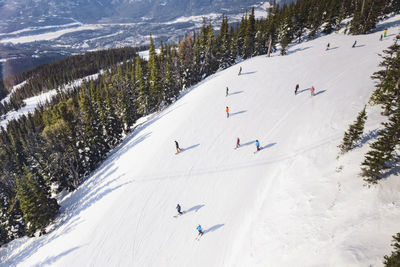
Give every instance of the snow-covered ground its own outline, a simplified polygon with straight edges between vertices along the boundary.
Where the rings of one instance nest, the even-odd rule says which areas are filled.
[[[361,161],[382,120],[378,107],[368,107],[368,120],[362,146],[337,159],[339,144],[346,129],[367,102],[375,86],[370,76],[378,67],[382,50],[392,44],[394,35],[399,32],[399,26],[391,27],[400,17],[385,22],[380,28],[389,27],[389,37],[380,42],[379,37],[382,32],[361,36],[334,34],[291,47],[287,56],[257,57],[241,62],[242,75],[238,76],[239,64],[216,74],[194,87],[178,101],[137,128],[97,171],[78,189],[61,200],[61,212],[49,233],[43,237],[17,239],[0,249],[0,266],[312,266],[382,266],[382,256],[390,251],[391,236],[399,231],[400,207],[400,182],[398,177],[390,177],[369,188],[358,175]],[[205,233],[199,242],[195,240],[197,224],[203,225]],[[177,202],[187,211],[182,217],[174,218]],[[174,139],[178,141],[183,149],[182,153],[175,155]],[[263,149],[255,155],[255,138],[259,140]],[[238,136],[241,140],[242,147],[233,150]],[[311,98],[309,89],[315,85],[316,95]],[[300,84],[299,94],[294,96],[294,86]],[[226,119],[225,106],[230,108],[230,117]],[[225,98],[225,89],[228,85],[231,94]],[[356,38],[359,45],[355,48],[350,48]],[[330,51],[324,51],[328,42],[332,45]]]
[[[8,125],[9,121],[16,119],[20,117],[29,113],[33,113],[38,106],[38,105],[43,104],[51,100],[53,96],[57,95],[57,90],[53,89],[39,95],[24,100],[26,105],[20,109],[15,111],[11,111],[1,117],[0,122],[0,126],[4,128]],[[95,73],[97,74],[90,75],[83,78],[78,79],[66,85],[59,88],[61,90],[69,90],[80,85],[84,81],[94,80],[98,78],[99,73]],[[12,92],[23,86],[27,82],[25,81],[13,87]],[[11,93],[7,97],[2,100],[2,102],[9,101]],[[104,71],[100,71],[101,74]]]

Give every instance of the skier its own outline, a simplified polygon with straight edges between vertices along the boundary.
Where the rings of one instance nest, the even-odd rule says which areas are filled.
[[[181,151],[181,150],[177,141],[175,141],[176,148],[177,150],[176,154],[180,153]]]
[[[297,92],[299,88],[299,84],[297,84],[295,88],[295,95],[297,95]]]
[[[176,208],[180,216],[181,215],[183,214],[181,211],[181,207],[178,203],[176,207]]]
[[[228,96],[229,92],[229,90],[227,86],[226,88],[226,98]]]
[[[357,43],[357,41],[356,39],[352,46],[353,49],[356,45]]]
[[[384,36],[386,39],[387,35],[387,30],[388,32],[387,27],[384,31]]]
[[[256,140],[256,145],[257,151],[255,152],[260,151],[260,144],[258,140]]]
[[[238,136],[237,141],[235,149],[239,148],[240,146],[240,140]]]
[[[312,86],[310,92],[311,90],[311,96],[314,96],[314,92],[315,90],[314,86]]]
[[[199,233],[198,237],[202,236],[204,233],[200,224],[197,226],[197,229]]]
[[[226,107],[227,118],[229,118],[229,109],[230,108]]]
[[[241,75],[242,69],[241,65],[239,71],[238,76]]]
[[[329,44],[328,42],[326,50],[329,50],[330,46],[330,42]]]
[[[381,33],[380,37],[380,41],[384,40],[383,39],[383,35]]]

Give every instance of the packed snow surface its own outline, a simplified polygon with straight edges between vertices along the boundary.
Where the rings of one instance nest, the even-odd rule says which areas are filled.
[[[391,236],[399,231],[400,207],[400,183],[398,177],[391,176],[375,186],[367,187],[359,175],[361,161],[384,118],[380,116],[378,107],[368,107],[368,120],[361,147],[337,159],[339,144],[346,129],[367,102],[375,86],[370,76],[376,70],[381,59],[378,54],[392,43],[400,17],[395,17],[382,24],[377,33],[361,36],[334,34],[291,47],[287,56],[255,57],[216,74],[197,85],[171,106],[142,123],[78,190],[61,198],[61,212],[48,234],[40,237],[18,239],[0,249],[1,266],[312,266],[382,266],[382,256],[390,252]],[[176,203],[181,204],[185,214],[174,219]],[[199,223],[206,231],[199,241],[195,240]],[[379,37],[385,27],[389,27],[389,37],[380,42]],[[174,140],[178,141],[183,151],[176,155]],[[262,150],[255,154],[255,139],[260,141]],[[316,96],[310,97],[310,86],[316,87]],[[241,141],[241,148],[234,150],[237,136]],[[294,89],[298,82],[300,86],[299,93],[295,96]],[[230,107],[230,118],[226,116],[225,107]],[[357,48],[351,47],[356,38],[358,42]],[[225,96],[225,88],[229,87],[229,96]],[[328,41],[332,48],[325,52]],[[239,65],[244,69],[238,77]]]

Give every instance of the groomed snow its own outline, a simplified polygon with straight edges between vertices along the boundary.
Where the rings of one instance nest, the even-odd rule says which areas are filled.
[[[358,175],[360,164],[371,140],[384,118],[380,116],[378,107],[368,107],[368,119],[363,146],[337,159],[338,151],[337,146],[348,126],[367,102],[375,86],[370,76],[376,70],[381,59],[377,54],[393,43],[393,36],[399,32],[398,16],[382,24],[379,32],[370,35],[354,36],[334,34],[293,46],[287,56],[257,57],[241,62],[242,75],[238,76],[239,64],[220,72],[205,80],[164,111],[151,117],[137,128],[97,171],[76,191],[65,196],[61,201],[62,208],[55,224],[47,235],[41,237],[17,239],[0,249],[1,266],[311,266],[382,266],[382,256],[390,252],[391,236],[399,231],[400,208],[400,183],[398,177],[392,176],[369,188]],[[197,224],[203,225],[205,232],[200,241],[195,241]],[[186,213],[174,219],[176,203],[181,204]],[[389,27],[389,37],[380,42],[379,37],[385,26]],[[174,139],[185,149],[181,154],[175,155]],[[255,154],[254,139],[260,140],[263,149]],[[242,146],[234,151],[237,136],[241,139]],[[315,85],[316,95],[311,98],[309,89]],[[294,96],[294,86],[300,84],[299,94]],[[226,119],[225,106],[230,108],[230,117]],[[225,98],[225,89],[228,85],[231,94]],[[350,48],[356,38],[359,45],[355,48]],[[332,45],[330,51],[324,51],[328,42]]]

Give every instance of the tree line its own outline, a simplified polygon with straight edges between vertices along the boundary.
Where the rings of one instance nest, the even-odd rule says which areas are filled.
[[[120,144],[124,136],[129,133],[138,118],[160,110],[174,102],[181,92],[219,70],[227,68],[239,60],[268,53],[269,50],[281,49],[281,54],[285,55],[288,44],[314,38],[322,32],[329,33],[343,27],[341,20],[357,13],[362,14],[359,21],[364,25],[367,20],[376,21],[360,28],[357,21],[347,26],[351,33],[365,33],[371,31],[379,18],[386,13],[399,10],[398,1],[338,0],[323,1],[317,0],[300,0],[295,3],[281,6],[275,5],[271,6],[268,18],[256,20],[253,9],[242,17],[241,23],[237,26],[229,25],[227,17],[223,15],[221,27],[217,33],[209,22],[205,21],[200,30],[189,33],[177,44],[161,44],[158,54],[150,36],[149,57],[147,61],[135,55],[136,50],[127,48],[124,52],[113,57],[101,52],[95,56],[91,54],[40,67],[40,72],[32,72],[33,77],[27,74],[16,76],[10,84],[15,84],[28,79],[27,87],[16,94],[15,99],[31,96],[38,92],[56,87],[80,77],[92,74],[102,68],[106,71],[95,81],[85,82],[80,86],[68,91],[62,91],[48,103],[36,109],[34,113],[9,122],[7,129],[0,129],[0,217],[0,245],[25,234],[32,236],[39,230],[43,234],[46,226],[56,217],[59,207],[51,194],[66,190],[74,190],[106,157],[108,152]]]
[[[14,86],[25,81],[27,82],[16,91],[12,92],[9,101],[0,104],[0,116],[12,110],[17,110],[25,105],[23,100],[49,90],[56,89],[61,86],[80,78],[97,73],[102,69],[120,62],[130,59],[137,54],[139,49],[145,49],[146,47],[135,48],[131,47],[112,49],[91,52],[81,55],[77,55],[58,60],[51,63],[39,66],[24,72],[9,76],[0,81],[0,99],[3,99]]]

